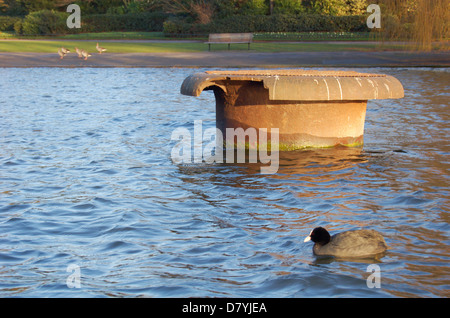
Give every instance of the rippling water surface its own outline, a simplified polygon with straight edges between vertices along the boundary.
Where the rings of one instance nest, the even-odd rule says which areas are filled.
[[[175,128],[186,128],[193,132],[194,120],[203,120],[203,129],[216,126],[214,97],[209,91],[196,98],[181,95],[178,90],[185,77],[200,69],[65,69],[31,68],[27,69],[0,69],[0,296],[5,297],[191,297],[450,297],[449,258],[449,92],[450,73],[448,69],[366,69],[357,71],[389,74],[398,78],[405,86],[405,99],[368,101],[364,148],[310,150],[281,153],[277,174],[263,175],[255,164],[174,164],[170,154],[176,142],[170,139]],[[312,245],[302,241],[319,224],[334,232],[360,228],[375,229],[383,233],[391,249],[381,260],[316,260],[312,253]],[[380,266],[381,288],[369,288],[367,266],[373,262]],[[77,271],[72,268],[80,270],[80,288],[72,288]]]

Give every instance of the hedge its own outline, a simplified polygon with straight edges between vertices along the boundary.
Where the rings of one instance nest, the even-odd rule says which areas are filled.
[[[17,21],[14,26],[17,33],[35,35],[49,35],[65,33],[64,32],[67,27],[66,24],[67,14],[62,12],[58,12],[47,10],[43,10],[29,13],[21,22]]]
[[[61,35],[66,34],[87,32],[140,31],[163,31],[163,22],[167,19],[168,15],[160,12],[143,13],[112,14],[81,15],[81,28],[77,28],[69,29],[66,24],[69,13],[46,10],[43,10],[31,13],[23,19],[15,18],[13,25],[17,34],[30,35]],[[7,28],[12,28],[9,23]]]
[[[362,16],[334,16],[311,14],[290,15],[282,14],[278,14],[269,16],[263,15],[237,15],[215,20],[208,24],[204,25],[189,23],[182,19],[178,18],[172,18],[164,22],[164,33],[169,36],[184,35],[204,34],[220,32],[230,33],[249,32],[308,32],[312,31],[325,32],[363,32],[368,31],[366,24],[366,17]]]
[[[125,31],[163,31],[163,22],[167,19],[168,15],[162,12],[141,12],[139,13],[115,14],[99,14],[82,16],[82,25],[81,32],[102,32]]]
[[[21,20],[23,18],[18,17],[4,16],[0,16],[0,31],[13,31],[14,29],[14,25],[16,22]]]
[[[332,16],[312,14],[304,14],[296,15],[290,14],[258,15],[236,15],[214,20],[207,24],[199,24],[182,17],[171,17],[167,14],[162,12],[145,12],[121,14],[107,14],[81,15],[82,28],[78,29],[68,29],[65,23],[69,13],[43,10],[31,13],[22,19],[15,17],[0,16],[0,30],[16,30],[17,34],[34,35],[50,35],[87,32],[100,32],[141,31],[163,31],[167,36],[188,35],[201,35],[224,32],[234,33],[245,32],[309,32],[313,31],[322,32],[362,32],[369,31],[366,25],[366,18],[362,16]]]

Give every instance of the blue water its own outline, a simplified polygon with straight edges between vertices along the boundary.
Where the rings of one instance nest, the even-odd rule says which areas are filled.
[[[450,258],[449,175],[449,91],[450,73],[448,69],[356,69],[362,72],[391,74],[404,84],[405,98],[397,100],[369,101],[365,129],[365,144],[363,148],[309,150],[281,153],[277,174],[262,175],[257,164],[174,164],[170,156],[174,145],[171,135],[176,128],[186,128],[193,132],[194,120],[203,120],[203,129],[215,126],[215,102],[212,92],[204,92],[197,98],[180,95],[179,89],[184,78],[200,69],[85,68],[81,69],[42,68],[0,69],[0,297],[450,297],[449,262]],[[332,232],[368,227],[382,232],[390,249],[381,260],[316,260],[312,253],[312,245],[302,242],[314,226],[326,226]],[[380,268],[380,288],[369,288],[367,266],[374,263]]]

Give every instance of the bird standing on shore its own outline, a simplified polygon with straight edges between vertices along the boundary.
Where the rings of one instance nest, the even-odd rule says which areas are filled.
[[[59,50],[58,48],[58,54],[60,55],[60,59],[63,59],[66,54],[70,53],[70,50],[67,49],[63,47],[62,46]]]
[[[79,59],[80,58],[84,57],[82,55],[82,50],[81,50],[77,47],[75,47],[75,50],[78,55]]]
[[[86,59],[92,55],[90,54],[85,50],[81,50],[81,54],[85,61],[86,60],[88,60]]]
[[[96,45],[96,48],[100,55],[101,54],[103,54],[101,53],[107,51],[108,50],[104,48],[99,46],[98,42]]]

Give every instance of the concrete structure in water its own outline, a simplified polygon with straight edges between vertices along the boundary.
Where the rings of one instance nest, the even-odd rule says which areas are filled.
[[[397,79],[389,75],[360,73],[352,71],[327,71],[291,69],[287,70],[268,70],[210,71],[194,74],[186,78],[181,87],[181,94],[198,97],[203,90],[214,90],[216,102],[216,125],[226,139],[226,128],[266,128],[269,134],[272,128],[279,128],[279,150],[291,150],[312,147],[330,147],[338,145],[359,146],[363,144],[364,126],[367,102],[371,99],[403,98],[404,94],[403,86]]]

